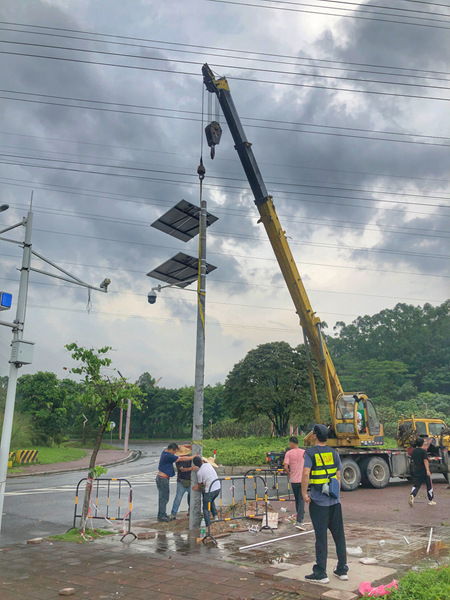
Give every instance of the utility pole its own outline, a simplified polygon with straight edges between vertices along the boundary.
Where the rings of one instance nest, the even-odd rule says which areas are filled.
[[[197,327],[194,393],[193,425],[192,436],[192,453],[201,455],[202,451],[201,443],[203,439],[204,382],[205,360],[205,316],[206,294],[206,275],[207,271],[206,254],[207,203],[202,194],[202,182],[206,173],[201,160],[198,170],[200,182],[200,219],[199,242],[199,271],[197,293],[198,304],[197,309]],[[200,527],[201,521],[201,494],[191,492],[189,523],[190,530]],[[191,487],[197,483],[196,471],[191,471]]]
[[[16,393],[19,368],[26,364],[31,364],[34,343],[23,340],[23,335],[26,311],[30,270],[36,272],[78,285],[89,289],[106,293],[111,279],[104,279],[100,286],[96,287],[86,283],[68,272],[33,250],[31,241],[33,217],[32,208],[32,195],[30,209],[25,217],[20,222],[0,230],[0,235],[13,229],[24,226],[25,230],[24,242],[0,236],[0,241],[5,241],[23,246],[22,262],[15,320],[11,323],[0,321],[0,324],[11,328],[13,333],[13,339],[11,345],[10,368],[1,440],[0,449],[0,533],[1,531],[8,463],[11,441]],[[66,277],[41,270],[31,266],[31,260],[33,255],[63,273]],[[0,212],[8,209],[9,205],[1,205]]]
[[[32,252],[31,236],[33,215],[30,208],[26,218],[21,224],[25,227],[25,236],[23,246],[23,252],[16,315],[13,325],[13,337],[10,362],[10,367],[5,408],[0,449],[0,532],[1,530],[7,472],[13,421],[18,373],[19,369],[22,365],[18,358],[16,349],[23,338],[23,333],[26,310],[26,306],[29,276]]]

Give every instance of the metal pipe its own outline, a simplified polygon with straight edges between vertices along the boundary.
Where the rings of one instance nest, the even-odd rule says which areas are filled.
[[[255,547],[272,543],[283,540],[313,533],[314,533],[314,530],[309,531],[300,533],[269,540],[268,540],[254,544],[241,547],[239,547],[239,550],[247,549]]]

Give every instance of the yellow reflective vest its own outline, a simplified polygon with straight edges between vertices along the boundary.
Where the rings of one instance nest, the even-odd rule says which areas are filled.
[[[336,478],[337,466],[333,450],[327,446],[316,446],[307,450],[313,465],[311,469],[309,483],[312,485],[318,485],[322,486],[323,484],[328,482],[329,478]]]

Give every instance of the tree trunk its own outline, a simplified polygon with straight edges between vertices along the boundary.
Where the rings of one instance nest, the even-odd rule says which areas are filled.
[[[90,502],[93,483],[95,476],[94,470],[97,456],[102,440],[103,435],[107,425],[111,413],[111,409],[108,409],[105,415],[104,421],[98,433],[93,447],[93,451],[90,460],[88,474],[88,479],[86,485],[84,497],[82,514],[80,524],[78,530],[81,532],[85,530],[86,523],[89,510],[89,506]]]

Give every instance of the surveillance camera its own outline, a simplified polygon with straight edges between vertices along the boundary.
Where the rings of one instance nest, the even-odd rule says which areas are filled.
[[[152,289],[148,294],[148,303],[151,304],[155,304],[157,299],[157,295],[155,291]]]
[[[105,278],[100,285],[100,288],[105,290],[106,293],[109,285],[110,285],[111,281],[109,278]]]

